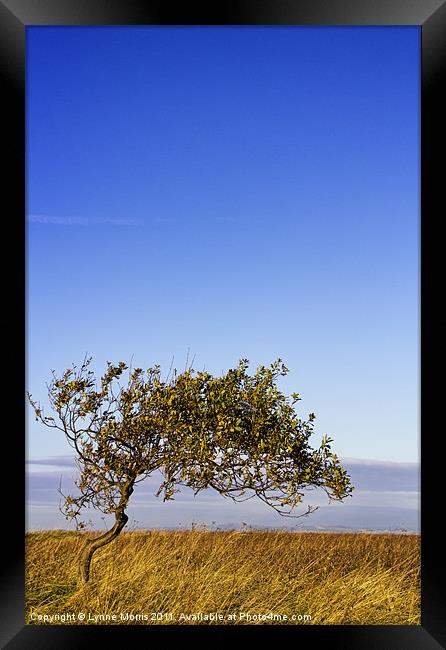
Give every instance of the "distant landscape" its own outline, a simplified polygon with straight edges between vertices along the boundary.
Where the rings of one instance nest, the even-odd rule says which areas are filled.
[[[248,531],[214,532],[196,530],[192,531],[158,531],[125,533],[95,556],[91,580],[87,588],[76,588],[76,560],[82,546],[84,533],[53,531],[27,534],[26,621],[31,624],[307,624],[336,624],[411,625],[420,623],[420,539],[418,535],[305,533]]]
[[[419,465],[415,463],[402,463],[354,459],[345,459],[344,464],[352,478],[355,489],[353,496],[342,503],[329,503],[326,495],[315,492],[308,492],[305,502],[320,506],[310,517],[295,518],[281,517],[256,500],[234,504],[211,490],[205,491],[194,499],[191,490],[184,488],[175,496],[175,500],[164,503],[154,495],[159,484],[155,475],[137,486],[128,513],[130,518],[126,529],[189,529],[194,525],[205,525],[208,529],[221,530],[244,529],[249,526],[258,529],[322,530],[343,532],[366,531],[404,531],[419,532]],[[71,489],[76,471],[71,455],[27,460],[27,531],[63,529],[74,529],[58,510],[59,497],[58,488],[61,480],[65,490]],[[89,511],[88,516],[94,529],[103,531],[106,523],[95,511]]]

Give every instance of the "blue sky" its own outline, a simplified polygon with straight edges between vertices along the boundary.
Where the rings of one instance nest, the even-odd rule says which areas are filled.
[[[43,402],[51,368],[61,371],[89,352],[99,373],[107,360],[131,360],[145,368],[159,362],[167,372],[173,355],[175,367],[184,368],[188,348],[197,368],[219,374],[247,356],[254,368],[281,356],[291,372],[280,384],[285,392],[299,391],[301,415],[316,412],[314,445],[326,433],[335,439],[334,450],[343,457],[417,463],[419,444],[418,344],[419,332],[419,28],[31,28],[27,30],[27,388]],[[65,440],[28,417],[27,456],[33,459],[69,453]]]

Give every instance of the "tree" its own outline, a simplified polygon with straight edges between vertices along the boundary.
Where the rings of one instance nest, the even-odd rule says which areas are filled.
[[[289,371],[279,359],[268,367],[260,366],[253,375],[248,375],[249,360],[241,359],[237,367],[218,377],[188,368],[180,374],[175,370],[163,381],[158,364],[144,372],[141,368],[129,369],[125,362],[109,363],[98,385],[90,366],[92,358],[86,358],[79,368],[74,365],[58,377],[52,371],[52,379],[47,386],[49,403],[56,417],[45,416],[42,407],[28,395],[37,419],[46,426],[62,431],[75,451],[79,477],[76,481],[77,495],[66,495],[61,509],[67,518],[75,520],[79,529],[86,526],[78,517],[87,506],[115,517],[114,527],[102,535],[88,539],[79,559],[79,580],[82,585],[89,580],[91,562],[94,552],[117,537],[128,521],[126,510],[135,485],[159,469],[162,480],[156,495],[169,501],[182,485],[192,488],[195,495],[209,487],[236,502],[257,497],[283,516],[295,516],[293,510],[301,504],[305,489],[320,488],[332,499],[341,501],[353,491],[349,477],[331,448],[332,440],[325,435],[318,450],[309,446],[315,416],[311,413],[306,421],[298,418],[294,405],[301,399],[296,392],[287,399],[275,385],[278,378]],[[120,379],[127,369],[129,374],[125,385],[121,386]],[[309,506],[304,515],[317,509]]]

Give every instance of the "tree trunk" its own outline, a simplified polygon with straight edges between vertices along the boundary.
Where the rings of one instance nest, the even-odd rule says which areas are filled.
[[[105,534],[92,540],[87,540],[84,548],[83,548],[79,558],[79,581],[81,585],[85,585],[88,581],[90,576],[90,568],[93,555],[98,549],[108,544],[116,538],[124,527],[128,520],[128,517],[124,512],[119,519],[117,518],[116,522],[112,529]]]
[[[79,582],[81,586],[85,585],[88,581],[90,576],[90,568],[93,555],[95,551],[113,541],[120,533],[128,521],[128,517],[124,510],[126,507],[130,496],[133,492],[134,478],[127,481],[123,488],[120,501],[115,513],[116,524],[111,529],[104,534],[96,538],[87,540],[85,545],[79,557]]]

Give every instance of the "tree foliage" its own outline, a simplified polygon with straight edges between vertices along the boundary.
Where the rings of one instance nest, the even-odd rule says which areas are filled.
[[[106,514],[116,514],[120,507],[124,511],[134,485],[159,469],[163,478],[157,493],[169,501],[182,486],[191,487],[196,495],[203,489],[212,488],[235,501],[242,501],[256,496],[282,515],[289,516],[302,501],[306,488],[322,488],[331,499],[342,500],[352,492],[348,475],[331,449],[332,440],[325,435],[319,449],[312,449],[309,443],[315,417],[311,412],[305,421],[297,416],[295,406],[300,399],[297,392],[286,398],[275,383],[289,371],[279,359],[268,367],[260,366],[252,376],[248,372],[249,361],[242,359],[236,368],[219,377],[189,369],[162,380],[159,365],[144,371],[140,368],[130,369],[125,387],[119,382],[128,368],[125,363],[109,364],[98,385],[87,358],[79,368],[73,366],[57,378],[54,372],[48,388],[49,403],[57,418],[45,416],[41,407],[29,397],[37,418],[45,425],[62,431],[74,449],[80,474],[77,482],[78,494],[66,496],[63,509],[66,516],[77,520],[84,507],[90,506]]]

